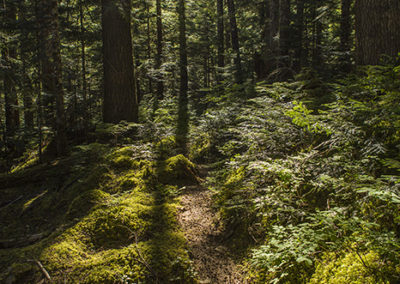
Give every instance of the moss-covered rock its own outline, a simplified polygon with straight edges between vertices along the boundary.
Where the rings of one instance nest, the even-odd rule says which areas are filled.
[[[160,181],[167,184],[187,184],[191,183],[194,184],[199,183],[200,180],[197,174],[197,170],[194,164],[190,161],[184,156],[180,154],[180,155],[175,156],[168,159],[163,164],[159,174]]]
[[[388,281],[383,280],[382,275],[378,275],[378,273],[385,274],[385,271],[389,269],[392,272],[386,271],[387,272],[394,273],[396,269],[394,268],[388,268],[382,261],[377,253],[372,251],[363,253],[349,252],[339,256],[337,253],[327,253],[317,265],[316,270],[309,283],[312,284],[340,284],[344,283],[359,284],[382,284],[391,283]],[[400,270],[398,267],[398,273]]]

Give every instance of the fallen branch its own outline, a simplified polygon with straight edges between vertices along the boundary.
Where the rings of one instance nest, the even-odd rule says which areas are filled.
[[[29,262],[33,262],[37,264],[37,265],[40,269],[42,273],[43,273],[47,280],[51,281],[50,282],[52,281],[50,275],[44,267],[40,261],[36,260],[28,260]]]

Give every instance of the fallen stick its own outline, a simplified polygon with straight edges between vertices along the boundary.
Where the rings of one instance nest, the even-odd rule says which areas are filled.
[[[51,281],[51,278],[49,274],[42,264],[41,263],[41,262],[37,260],[34,262],[38,265],[42,272],[49,281]]]
[[[52,281],[50,275],[39,260],[34,260],[30,259],[26,261],[31,262],[33,262],[37,264],[37,265],[40,269],[43,274],[46,278],[48,280],[51,282]]]

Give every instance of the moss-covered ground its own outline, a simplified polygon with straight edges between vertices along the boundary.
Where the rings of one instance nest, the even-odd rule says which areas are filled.
[[[36,283],[46,278],[43,268],[55,283],[190,283],[195,282],[186,246],[186,241],[176,221],[176,216],[180,193],[184,184],[192,184],[198,181],[195,165],[181,155],[175,156],[161,155],[160,144],[139,142],[116,146],[108,144],[94,143],[75,147],[69,157],[34,166],[22,166],[10,174],[1,176],[0,233],[0,283]],[[107,131],[103,129],[100,134],[107,137]]]

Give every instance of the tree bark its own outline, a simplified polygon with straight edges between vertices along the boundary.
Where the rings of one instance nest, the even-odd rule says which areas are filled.
[[[219,69],[217,73],[218,75],[218,81],[221,81],[222,79],[220,74],[222,73],[222,67],[223,69],[225,65],[224,52],[225,52],[224,47],[224,9],[223,0],[217,0],[217,41],[218,51],[217,60]]]
[[[42,0],[40,3],[40,8],[41,26],[41,36],[43,52],[42,61],[42,82],[43,90],[50,101],[47,107],[51,106],[55,104],[55,116],[51,115],[54,113],[53,109],[50,109],[51,113],[47,118],[55,120],[55,122],[46,121],[51,124],[55,131],[55,138],[56,142],[57,156],[61,156],[66,154],[67,143],[66,140],[66,128],[64,106],[64,92],[62,84],[62,71],[60,47],[59,29],[58,10],[58,0]]]
[[[19,127],[20,123],[18,105],[18,97],[16,89],[16,79],[14,75],[13,68],[12,60],[16,59],[17,53],[16,46],[12,43],[7,43],[7,45],[3,51],[3,59],[7,66],[7,70],[4,72],[3,85],[4,89],[5,105],[5,114],[6,136],[12,135]],[[8,3],[8,5],[4,7],[5,9],[5,23],[9,26],[15,24],[16,18],[16,7],[12,3]],[[7,29],[11,32],[10,28]]]
[[[130,0],[120,0],[116,1],[110,0],[102,0],[102,26],[103,48],[104,88],[103,117],[104,122],[113,123],[117,123],[123,120],[131,122],[137,122],[138,118],[138,104],[135,86],[132,46],[132,42],[130,17],[131,5]]]
[[[296,71],[300,71],[302,67],[303,63],[303,58],[304,54],[303,47],[304,22],[304,0],[297,0],[296,3],[296,15],[295,22],[296,34],[295,49],[295,53],[294,68]]]
[[[228,11],[230,22],[231,29],[231,33],[232,49],[233,49],[235,53],[235,57],[234,61],[236,70],[235,75],[236,83],[242,83],[243,81],[243,76],[241,58],[239,40],[238,29],[236,20],[236,16],[235,5],[234,0],[227,0]]]
[[[285,62],[285,65],[288,66],[290,61],[288,57],[289,57],[290,41],[290,13],[291,15],[290,6],[290,0],[281,0],[280,3],[280,13],[279,34],[279,38],[280,54],[283,59],[282,61]]]
[[[146,1],[147,18],[147,60],[151,61],[151,34],[150,15],[150,6]],[[149,93],[153,93],[153,80],[151,75],[148,75],[148,81],[149,79],[148,85],[148,89]]]
[[[160,69],[162,64],[163,46],[163,30],[162,17],[162,13],[161,0],[156,0],[157,28],[157,44],[156,65],[156,69],[158,70],[157,87],[157,100],[161,100],[163,99],[164,91],[164,85],[162,73]]]
[[[352,0],[341,0],[341,8],[340,31],[340,46],[339,50],[341,53],[341,59],[340,57],[341,67],[342,71],[347,72],[351,71],[351,60],[350,56],[351,46],[351,34],[352,30],[351,29],[352,25],[351,12],[351,8]]]
[[[177,11],[178,15],[179,27],[179,55],[180,59],[179,63],[180,71],[180,91],[178,100],[178,115],[177,138],[177,143],[182,153],[186,155],[186,146],[188,130],[188,124],[189,120],[188,113],[188,72],[187,67],[188,63],[187,58],[186,28],[186,21],[185,0],[178,0]]]
[[[79,24],[80,22],[80,27],[81,55],[81,73],[82,87],[83,105],[82,110],[83,108],[84,132],[86,133],[88,129],[89,124],[90,114],[88,108],[87,88],[86,71],[86,55],[85,32],[84,20],[83,5],[83,0],[80,0],[79,7],[80,19]]]
[[[383,55],[386,55],[392,57],[396,57],[400,51],[400,2],[397,0],[356,0],[355,10],[356,16],[356,43],[357,63],[360,65],[376,65],[380,63]]]
[[[270,3],[270,45],[272,53],[276,56],[279,55],[279,21],[280,1],[278,0],[271,0]]]
[[[322,26],[321,19],[316,19],[318,20],[314,20],[313,29],[313,41],[312,60],[312,64],[313,68],[317,69],[321,69],[322,59],[322,31],[323,27]],[[312,18],[315,19],[317,18],[317,11],[321,4],[322,3],[314,3],[312,7]]]
[[[22,86],[23,94],[24,116],[24,126],[27,131],[31,131],[34,126],[34,113],[32,108],[33,106],[32,97],[33,99],[33,83],[28,73],[28,67],[27,62],[29,62],[29,36],[30,32],[27,26],[28,22],[26,16],[26,10],[25,5],[26,5],[25,1],[21,1],[19,5],[18,13],[21,24],[20,33],[21,31],[20,49],[20,53],[22,64]]]

